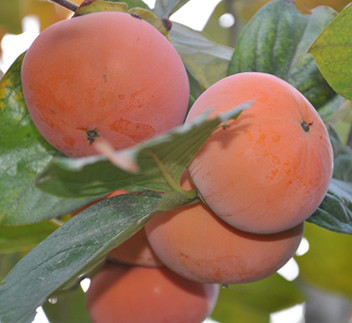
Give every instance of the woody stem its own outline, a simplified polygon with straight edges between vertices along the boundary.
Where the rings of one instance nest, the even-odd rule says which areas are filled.
[[[74,12],[80,7],[74,3],[70,2],[72,1],[66,0],[49,0],[53,2],[54,2],[59,5],[65,8]]]

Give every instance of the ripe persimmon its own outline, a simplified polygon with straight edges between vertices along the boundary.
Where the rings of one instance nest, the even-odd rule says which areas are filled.
[[[324,124],[316,110],[302,94],[287,82],[273,75],[255,72],[247,72],[229,76],[217,82],[200,95],[191,108],[186,121],[190,121],[212,107],[210,118],[248,101],[253,101],[253,105],[241,113],[237,119],[228,121],[225,127],[219,127],[200,150],[188,167],[191,177],[204,200],[217,216],[238,229],[255,233],[272,233],[287,230],[296,226],[310,217],[322,201],[326,193],[332,176],[333,164],[333,152],[327,131]]]
[[[198,203],[165,212],[152,218],[145,226],[147,238],[153,250],[163,264],[180,275],[191,280],[206,283],[231,284],[253,282],[267,277],[273,274],[287,262],[295,253],[300,243],[303,234],[304,224],[300,224],[292,229],[279,233],[263,235],[243,232],[232,227],[220,219],[207,207],[202,203]],[[188,178],[183,177],[182,186],[185,190],[191,188]]]
[[[108,259],[116,260],[122,263],[134,265],[147,266],[161,266],[163,265],[155,254],[148,241],[145,232],[144,227],[120,245],[112,250],[108,255]]]
[[[117,247],[110,251],[107,256],[109,259],[117,261],[128,264],[136,265],[149,266],[161,266],[162,264],[155,254],[150,246],[145,234],[144,228],[142,228],[132,236]],[[74,216],[85,209],[101,200],[128,193],[127,191],[123,190],[117,190],[94,202],[89,204],[72,213],[71,215]]]
[[[216,302],[220,286],[213,284],[203,284],[190,281],[176,274],[164,267],[149,267],[108,264],[93,277],[86,295],[86,302],[89,315],[94,323],[112,323],[116,322],[125,323],[175,323],[193,323],[202,322],[212,311]]]
[[[167,38],[149,23],[130,14],[119,12],[99,12],[77,17],[55,23],[40,33],[25,55],[22,66],[21,75],[24,98],[34,123],[44,138],[57,149],[66,155],[76,157],[97,154],[93,144],[101,138],[105,138],[117,150],[129,147],[167,131],[183,122],[187,111],[189,99],[189,85],[187,73],[180,57]]]

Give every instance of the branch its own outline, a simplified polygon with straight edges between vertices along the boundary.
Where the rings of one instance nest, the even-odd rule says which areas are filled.
[[[80,7],[74,3],[70,2],[72,1],[66,0],[49,0],[65,8],[74,12]]]

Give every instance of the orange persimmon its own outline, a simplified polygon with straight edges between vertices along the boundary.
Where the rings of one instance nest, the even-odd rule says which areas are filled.
[[[273,274],[287,262],[295,253],[300,243],[303,234],[304,224],[300,224],[290,230],[273,234],[255,234],[241,231],[232,227],[220,219],[207,207],[202,202],[182,207],[154,216],[145,226],[146,235],[152,249],[163,264],[180,275],[191,280],[206,283],[230,284],[251,282],[263,279]],[[184,176],[181,184],[184,189],[191,188],[188,178]]]
[[[175,323],[201,322],[212,312],[218,296],[219,286],[214,284],[203,284],[190,281],[176,274],[164,267],[149,267],[108,264],[92,278],[91,283],[86,295],[86,301],[89,315],[94,323],[112,323],[116,322],[125,323]]]
[[[35,126],[46,140],[57,149],[68,156],[76,157],[97,154],[94,143],[101,138],[108,140],[116,150],[124,149],[151,138],[183,123],[187,111],[189,99],[189,85],[187,73],[180,57],[167,38],[149,23],[130,14],[119,12],[97,12],[58,22],[45,29],[35,40],[25,55],[22,66],[21,75],[24,98]]]
[[[186,120],[188,122],[209,109],[213,109],[210,118],[227,111],[245,102],[253,101],[253,105],[241,113],[237,119],[226,122],[226,126],[219,127],[200,150],[188,167],[191,177],[204,200],[217,216],[237,229],[255,233],[272,233],[287,230],[296,226],[312,215],[322,201],[326,193],[332,176],[333,166],[333,152],[326,128],[318,113],[306,98],[297,90],[287,82],[273,75],[255,72],[247,72],[229,76],[217,82],[200,95],[191,108]]]

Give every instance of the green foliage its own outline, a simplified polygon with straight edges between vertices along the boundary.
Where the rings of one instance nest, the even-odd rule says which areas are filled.
[[[51,297],[50,301],[44,302],[43,309],[50,323],[62,323],[66,322],[83,323],[92,323],[88,315],[85,303],[85,295],[81,288],[77,287],[71,290],[59,293]]]
[[[333,177],[340,180],[347,182],[352,182],[352,149],[348,146],[343,145],[340,137],[336,130],[330,126],[328,128],[333,149],[334,153],[334,172]]]
[[[0,322],[30,322],[34,317],[36,308],[45,302],[48,297],[74,279],[87,272],[103,259],[104,255],[134,234],[143,226],[149,217],[158,212],[158,206],[162,198],[161,194],[150,192],[120,195],[97,203],[75,216],[38,245],[22,258],[4,279],[0,286],[0,302],[1,306],[0,317]]]
[[[352,150],[347,146],[343,146],[339,136],[335,129],[330,126],[329,129],[330,137],[334,153],[334,174],[327,193],[322,203],[316,211],[307,221],[332,231],[352,234]]]
[[[217,81],[226,76],[227,68],[233,52],[232,48],[214,43],[208,39],[201,33],[181,24],[173,23],[173,27],[170,32],[170,38],[173,45],[177,50],[181,57],[188,71],[200,85],[203,91]]]
[[[0,302],[6,310],[0,312],[0,321],[26,322],[33,318],[36,309],[53,293],[86,272],[108,252],[128,238],[144,225],[145,221],[153,214],[192,202],[196,197],[194,192],[186,192],[181,189],[178,183],[184,169],[207,138],[221,122],[237,116],[247,105],[239,107],[228,113],[211,120],[206,120],[206,115],[188,124],[133,148],[115,153],[113,160],[114,164],[104,156],[96,156],[76,159],[63,157],[44,141],[30,120],[23,98],[20,80],[20,71],[22,56],[1,80],[1,106],[3,129],[9,130],[0,137],[2,143],[0,157],[4,156],[0,164],[8,168],[10,164],[18,170],[22,162],[25,167],[25,171],[1,172],[7,182],[1,182],[4,191],[12,184],[17,189],[27,188],[26,193],[30,194],[23,204],[23,210],[29,212],[28,223],[35,223],[46,218],[54,217],[88,203],[91,199],[69,199],[73,197],[99,197],[103,194],[119,188],[141,191],[148,189],[168,192],[162,196],[158,193],[148,192],[116,197],[96,204],[76,216],[54,232],[22,258],[5,278],[1,287]],[[63,199],[41,191],[34,185],[35,180],[39,187],[54,194],[69,197]],[[41,218],[31,208],[33,203],[42,212],[47,211]],[[21,209],[15,204],[14,209],[16,215],[20,214]],[[42,198],[39,204],[37,199],[33,201],[36,193]],[[9,203],[10,193],[2,203]],[[62,213],[55,214],[55,204]],[[135,166],[137,173],[128,172]],[[12,204],[5,204],[4,212]],[[70,207],[65,210],[66,204]]]
[[[78,282],[100,264],[107,253],[137,232],[154,214],[199,200],[194,191],[184,192],[178,183],[185,168],[219,123],[234,117],[247,105],[235,108],[230,113],[208,121],[205,114],[194,122],[132,148],[109,155],[80,158],[68,158],[60,154],[42,138],[31,121],[22,94],[20,74],[22,54],[0,81],[0,193],[0,278],[6,276],[0,285],[0,322],[31,322],[38,306],[42,305],[51,322],[89,322],[84,306],[83,293],[76,287]],[[292,1],[276,0],[263,7],[245,27],[235,49],[211,41],[205,35],[175,22],[169,36],[184,61],[192,82],[192,103],[200,92],[227,75],[247,71],[259,71],[274,74],[288,81],[299,90],[315,105],[324,120],[332,122],[334,126],[328,126],[334,153],[334,178],[322,203],[307,223],[305,234],[312,248],[307,254],[298,258],[302,279],[317,286],[351,297],[350,268],[351,236],[342,233],[352,234],[352,151],[345,143],[351,128],[348,102],[336,92],[350,99],[350,23],[351,7],[346,8],[335,20],[336,12],[328,7],[315,8],[310,15],[299,13]],[[276,275],[269,278],[255,283],[229,286],[221,289],[219,302],[212,317],[221,322],[268,322],[271,313],[305,301],[297,285]],[[136,192],[103,200],[83,211],[57,229],[54,219],[79,208],[117,189],[123,189]],[[166,18],[189,0],[157,0],[153,12],[160,18]],[[139,0],[126,1],[129,7],[147,7]],[[53,305],[46,302],[48,297],[55,297],[59,303]],[[94,5],[116,5],[116,1],[106,2],[101,1]],[[33,249],[26,255],[18,254]]]
[[[319,7],[313,10],[310,15],[304,15],[297,10],[293,1],[279,0],[269,3],[260,9],[244,29],[240,37],[231,60],[228,73],[232,74],[249,71],[263,72],[273,74],[289,82],[301,92],[317,109],[326,102],[334,97],[335,93],[328,85],[320,73],[312,56],[306,53],[315,39],[324,28],[336,15],[335,11],[327,7]]]
[[[56,224],[49,221],[45,221],[38,223],[19,226],[0,226],[0,254],[4,254],[28,251],[34,247],[51,233],[56,230],[58,226]]]
[[[79,16],[84,15],[91,13],[109,11],[123,12],[127,12],[128,10],[128,5],[124,2],[114,2],[108,1],[98,0],[96,1],[91,3],[80,7],[75,12],[75,16]]]
[[[325,118],[325,121],[329,124],[327,125],[332,125],[341,138],[341,143],[344,147],[348,142],[348,138],[350,134],[352,122],[352,105],[351,101],[345,99],[341,96],[336,96],[343,100],[342,102],[335,111]]]
[[[24,255],[21,253],[16,252],[14,253],[8,253],[10,254],[4,253],[0,253],[0,283],[3,279],[7,274],[15,265],[21,258]],[[1,282],[0,285],[1,287]]]
[[[109,11],[129,13],[135,15],[149,23],[159,30],[162,34],[168,38],[169,29],[165,26],[164,21],[151,12],[145,4],[141,1],[115,2],[108,1],[102,0],[98,0],[79,7],[75,12],[74,16],[80,16],[92,13]]]
[[[190,0],[156,0],[154,9],[153,10],[155,14],[159,17],[164,18],[168,18],[172,13],[176,11],[189,1]]]
[[[178,183],[184,170],[211,133],[216,129],[220,122],[237,115],[244,108],[249,107],[245,103],[231,112],[207,121],[205,114],[193,122],[174,129],[168,133],[126,150],[115,152],[114,157],[116,161],[114,166],[108,158],[101,156],[78,158],[70,158],[60,157],[54,158],[38,176],[37,181],[37,186],[44,191],[64,197],[80,197],[95,196],[107,193],[117,189],[123,189],[131,191],[136,191],[146,189],[165,192],[174,190]],[[118,167],[123,161],[130,167],[138,169],[135,174]]]
[[[323,201],[313,215],[307,220],[310,222],[332,231],[344,233],[352,234],[352,182],[346,182],[333,178],[331,182],[327,193]]]
[[[352,6],[348,6],[336,17],[320,35],[313,44],[310,50],[310,52],[314,57],[324,77],[335,91],[348,99],[352,99],[352,92],[351,88],[352,76],[352,47],[350,42],[350,38],[352,11]]]

